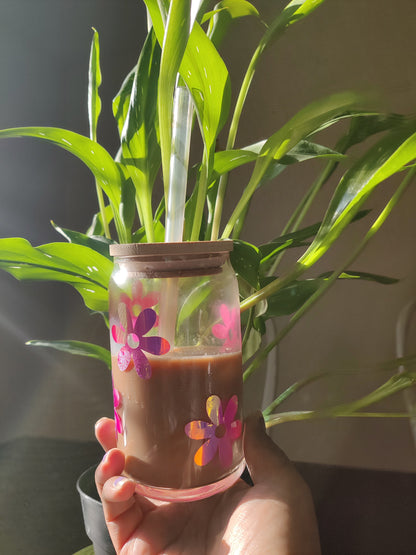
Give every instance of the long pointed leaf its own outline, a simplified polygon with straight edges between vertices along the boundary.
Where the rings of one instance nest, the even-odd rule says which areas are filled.
[[[180,68],[180,72],[193,98],[204,140],[207,150],[211,149],[228,116],[231,99],[231,89],[228,71],[220,55],[200,26],[196,23],[190,36],[188,45]]]
[[[293,248],[305,246],[310,244],[312,240],[318,232],[323,222],[319,222],[293,232],[285,234],[259,247],[262,257],[261,263],[262,267],[268,269],[274,261],[276,257],[280,252],[289,248]],[[357,221],[367,216],[370,212],[370,210],[360,210],[351,221]],[[311,240],[307,244],[307,240]]]
[[[400,129],[391,132],[377,143],[347,171],[337,188],[316,238],[299,262],[307,266],[312,265],[332,244],[351,220],[375,188],[385,180],[403,169],[416,158],[416,122],[412,121]]]
[[[71,354],[93,358],[104,362],[109,369],[111,369],[111,356],[109,350],[95,344],[74,340],[31,340],[25,343],[29,346],[45,347],[51,348]]]
[[[145,176],[145,182],[152,185],[160,165],[160,150],[158,142],[157,119],[157,93],[161,51],[153,32],[151,31],[146,40],[133,76],[129,98],[129,102],[121,137],[124,161],[128,166],[132,164],[136,166],[140,173]]]
[[[68,151],[82,161],[91,171],[94,175],[108,197],[116,206],[120,200],[121,182],[120,176],[116,164],[109,153],[99,144],[84,136],[74,132],[63,129],[51,127],[21,127],[2,130],[0,132],[0,138],[23,137],[31,137],[43,140],[54,144]]]
[[[286,316],[294,313],[320,288],[322,284],[333,272],[328,272],[316,278],[296,281],[267,298],[267,311],[260,317],[264,320],[274,317]],[[397,279],[370,273],[349,270],[343,273],[337,278],[340,280],[359,280],[370,281],[385,285],[395,284],[399,281]],[[266,280],[262,280],[262,287],[273,280],[273,277]]]
[[[152,190],[155,179],[160,166],[161,158],[158,134],[157,97],[161,50],[153,31],[150,31],[144,45],[136,68],[133,74],[133,82],[128,82],[113,106],[122,113],[117,116],[124,119],[124,124],[121,135],[123,162],[136,190],[136,199],[140,209],[140,215],[150,241],[153,241]],[[134,208],[134,197],[130,204],[125,206]],[[127,99],[128,107],[126,112]]]
[[[234,21],[238,18],[249,16],[260,17],[258,10],[249,2],[245,0],[225,0],[218,3],[212,12],[206,13],[201,23],[203,23],[209,19],[210,19],[209,29],[207,33],[215,46],[218,47],[226,36],[229,28]]]
[[[112,105],[113,114],[116,120],[119,133],[121,139],[121,137],[127,115],[129,110],[131,93],[133,86],[133,82],[136,74],[137,66],[131,70],[124,80],[121,86],[119,91],[116,96],[113,100]]]
[[[265,141],[260,142],[240,149],[236,149],[229,151],[220,151],[215,154],[214,161],[214,170],[216,174],[221,175],[245,164],[253,162],[257,160]],[[284,156],[278,160],[278,165],[287,165],[316,158],[328,158],[336,160],[343,160],[345,156],[327,147],[306,140],[302,140]]]
[[[370,281],[381,284],[386,285],[396,284],[400,281],[399,279],[377,274],[366,272],[357,271],[351,270],[346,270],[339,275],[337,279],[342,280],[359,280]],[[321,278],[327,278],[331,276],[332,272],[325,272],[318,277]]]
[[[263,146],[249,182],[232,214],[223,234],[223,238],[229,237],[233,227],[260,183],[274,158],[281,158],[303,139],[313,133],[325,123],[336,121],[339,115],[357,105],[360,100],[359,96],[350,92],[345,92],[314,102],[301,110],[278,131],[267,140]]]
[[[109,245],[115,242],[102,236],[87,235],[82,233],[58,226],[52,221],[53,228],[64,237],[68,242],[89,247],[90,248],[109,259],[112,260],[112,258],[109,254]]]
[[[85,246],[68,243],[53,243],[42,245],[38,247],[32,247],[28,241],[20,238],[12,238],[8,239],[0,239],[0,268],[6,271],[18,279],[26,280],[66,282],[75,288],[82,296],[87,307],[100,312],[108,312],[108,285],[113,266],[111,261],[97,252]]]
[[[91,46],[89,70],[88,104],[89,125],[90,131],[90,137],[93,141],[97,141],[97,124],[99,115],[101,111],[101,100],[98,93],[98,89],[101,84],[102,79],[99,61],[99,37],[97,31],[93,29],[94,32]]]

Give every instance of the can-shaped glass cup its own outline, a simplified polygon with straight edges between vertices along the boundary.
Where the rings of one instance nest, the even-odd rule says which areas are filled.
[[[109,246],[115,264],[110,283],[109,309],[114,408],[117,444],[126,456],[125,475],[135,480],[139,492],[151,498],[173,501],[185,501],[201,499],[227,489],[238,479],[244,468],[242,441],[242,367],[239,299],[237,280],[229,260],[232,241],[204,241],[200,242],[128,244]]]

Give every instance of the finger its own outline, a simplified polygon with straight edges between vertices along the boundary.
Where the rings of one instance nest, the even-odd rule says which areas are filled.
[[[135,492],[137,488],[134,481],[121,475],[124,470],[125,458],[123,452],[117,449],[113,449],[105,454],[102,461],[96,470],[95,477],[96,486],[100,497],[104,498],[104,502],[109,502],[125,500]],[[136,493],[136,496],[144,512],[152,510],[156,507],[154,502]],[[116,489],[113,493],[111,490],[111,485]],[[107,482],[109,482],[109,486],[107,488]],[[119,478],[123,479],[117,480]]]
[[[144,510],[141,505],[142,499],[135,494],[136,484],[132,480],[120,475],[124,468],[125,459],[123,453],[119,450],[113,449],[107,452],[96,471],[96,485],[102,501],[105,519],[112,541],[117,552],[121,550],[123,546],[139,527],[143,519]]]
[[[105,454],[102,461],[98,466],[95,473],[95,480],[97,489],[100,496],[101,496],[103,489],[105,483],[111,478],[115,476],[121,475],[124,469],[125,462],[124,455],[121,451],[116,449],[112,449]]]
[[[97,422],[95,426],[95,434],[97,439],[105,451],[108,451],[116,446],[116,440],[115,427],[114,420],[104,417]]]

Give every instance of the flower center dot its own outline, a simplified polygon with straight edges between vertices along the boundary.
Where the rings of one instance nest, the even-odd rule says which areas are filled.
[[[226,427],[222,424],[220,424],[220,425],[216,427],[215,434],[215,436],[218,438],[223,438],[226,432]]]
[[[132,333],[128,335],[127,340],[127,344],[130,348],[135,349],[139,346],[139,339],[136,334]]]

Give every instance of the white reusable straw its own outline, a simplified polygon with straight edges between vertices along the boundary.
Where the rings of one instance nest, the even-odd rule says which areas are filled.
[[[172,147],[170,163],[170,181],[168,191],[168,205],[166,211],[166,219],[165,242],[175,242],[182,241],[186,194],[189,159],[191,128],[192,123],[193,107],[189,92],[184,86],[176,86],[175,93],[173,111],[172,134]]]
[[[168,195],[166,215],[165,242],[175,242],[182,241],[188,171],[191,133],[193,113],[193,105],[191,96],[185,85],[180,83],[180,76],[178,76],[177,84],[175,90],[173,110],[172,133],[172,146],[170,164]],[[191,7],[190,29],[192,29],[202,0],[192,0]]]
[[[177,84],[175,89],[172,124],[172,148],[171,152],[168,193],[165,226],[165,242],[181,242],[183,238],[183,231],[189,160],[190,143],[192,127],[193,105],[190,94],[178,75]],[[168,278],[164,283],[161,293],[160,327],[163,337],[167,338],[173,351],[175,340],[175,331],[178,306],[178,283],[177,278]],[[192,29],[200,4],[200,0],[194,0],[191,6],[191,20],[190,25]]]

